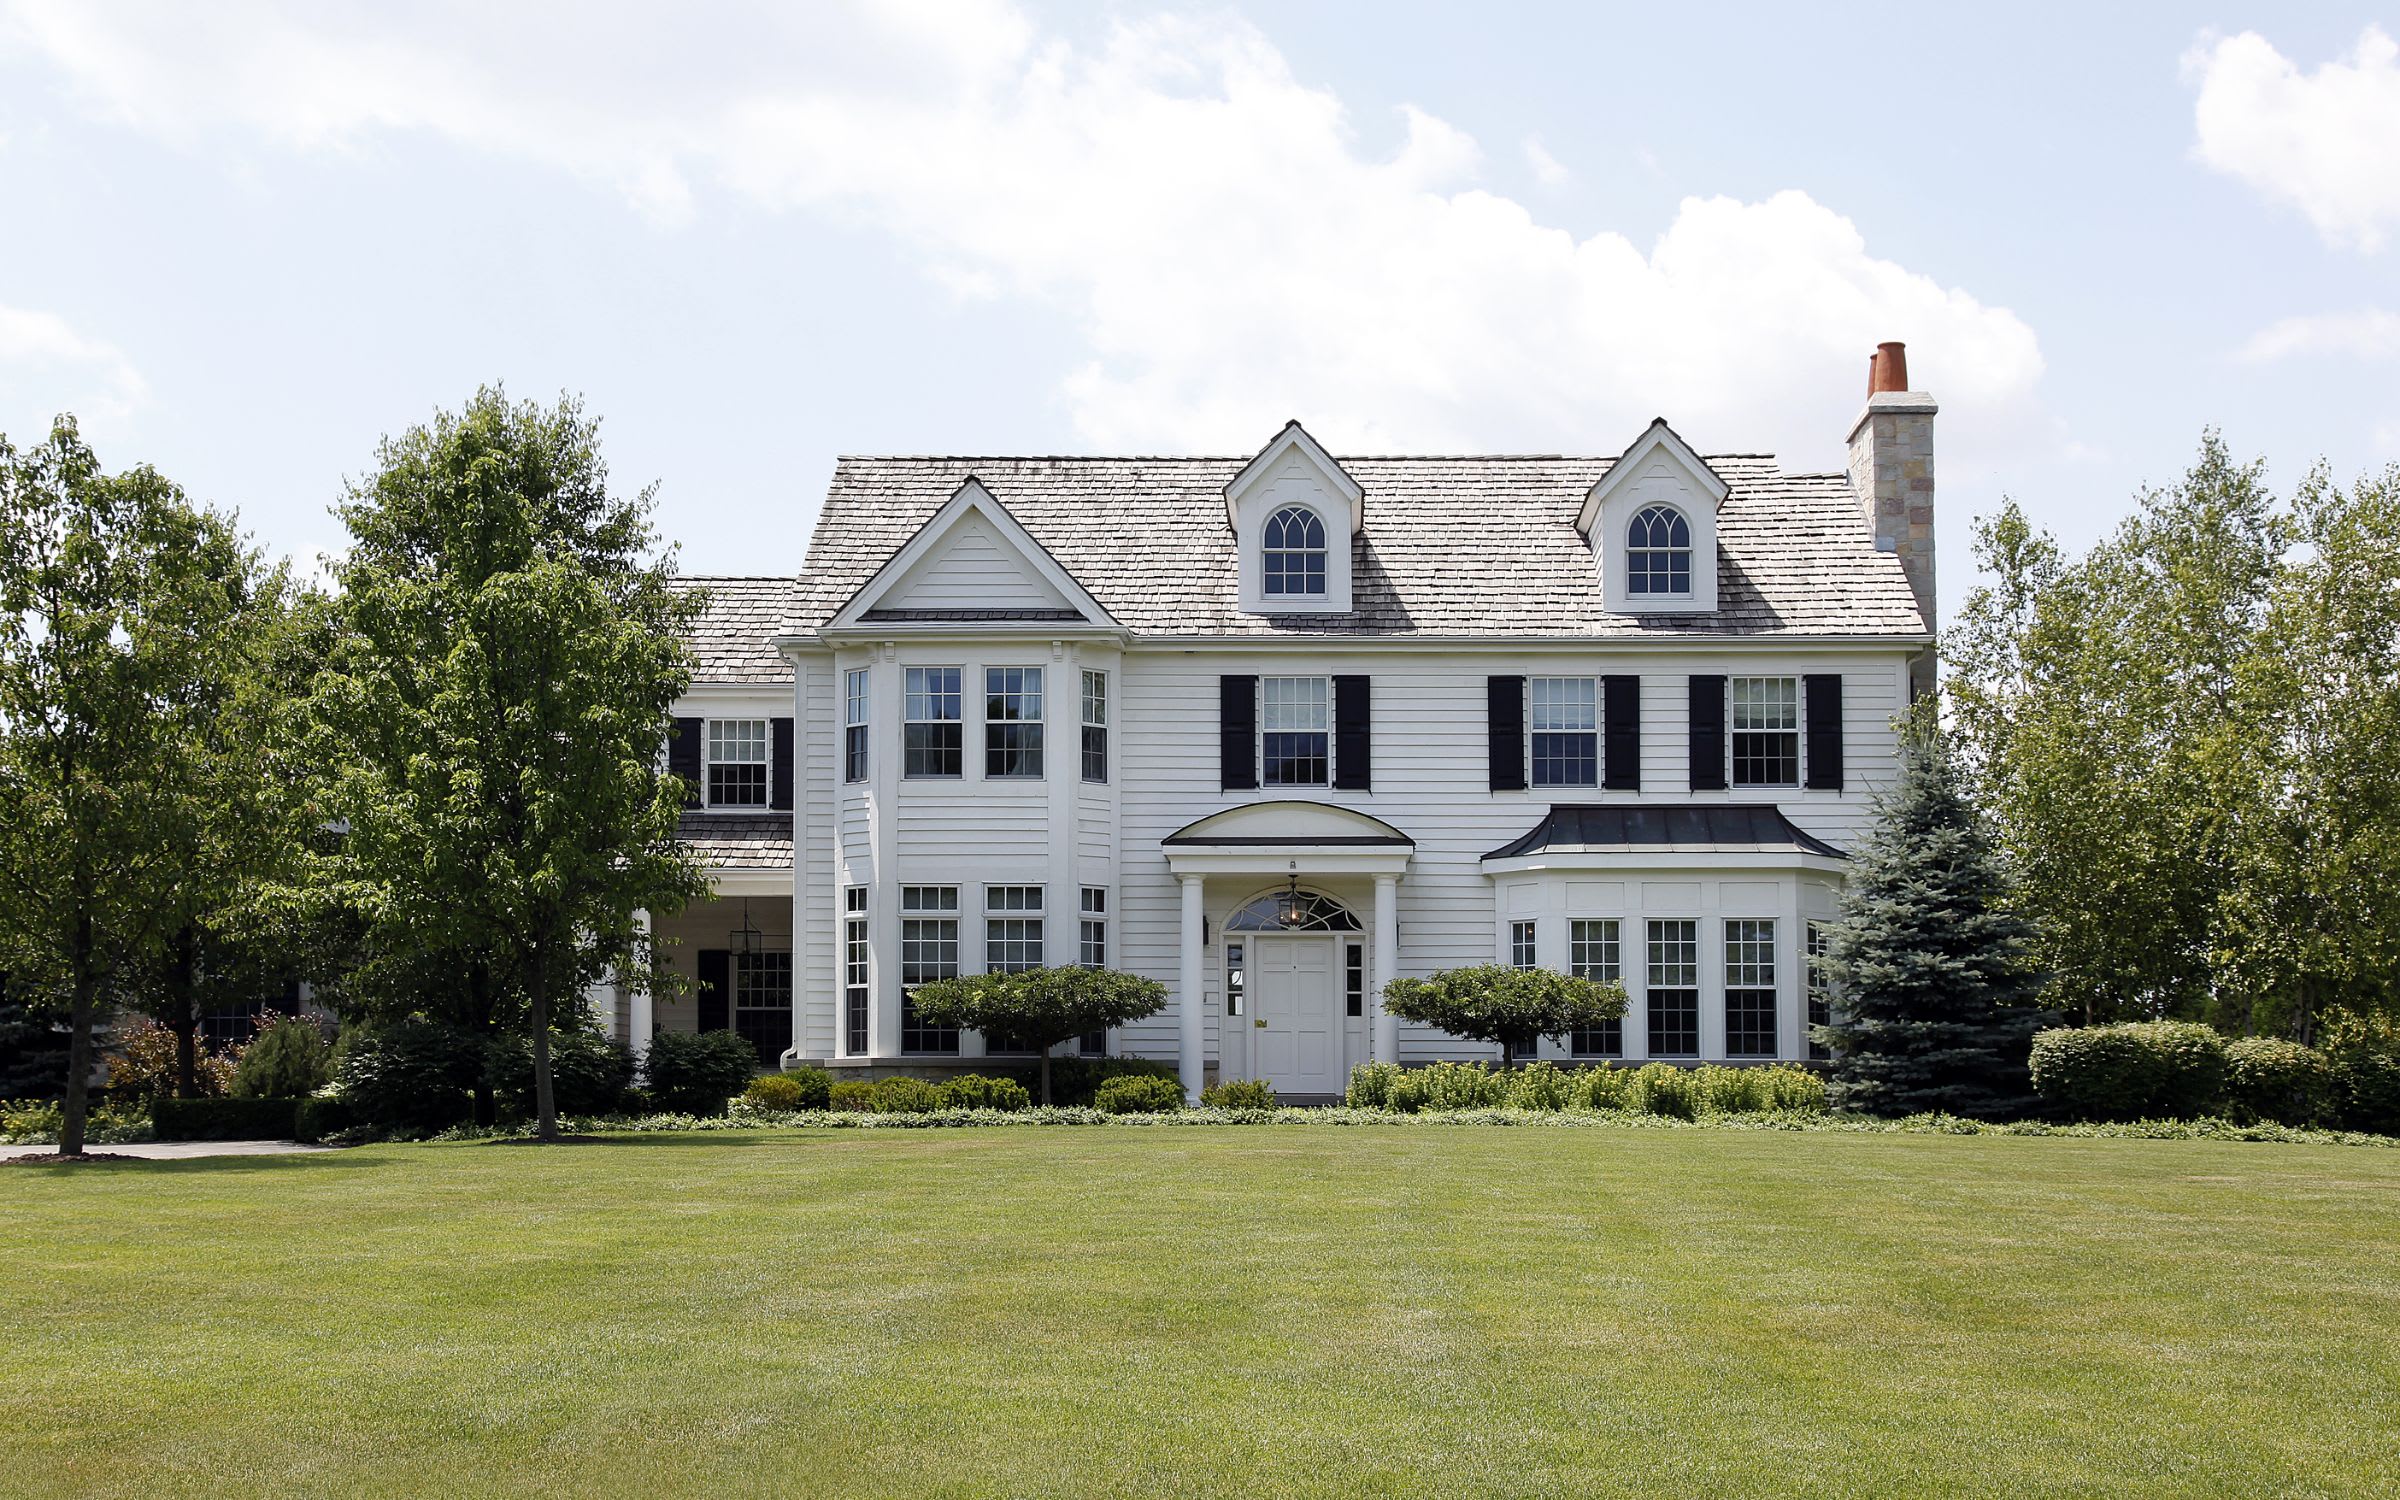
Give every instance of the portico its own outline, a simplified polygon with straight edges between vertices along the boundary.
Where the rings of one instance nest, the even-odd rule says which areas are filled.
[[[1190,823],[1161,842],[1180,889],[1180,966],[1175,998],[1180,1079],[1195,1100],[1203,1086],[1211,1010],[1206,990],[1212,897],[1232,904],[1216,939],[1224,989],[1217,1013],[1220,1077],[1263,1077],[1297,1095],[1336,1092],[1354,1062],[1398,1058],[1398,1022],[1382,1011],[1381,991],[1397,971],[1397,887],[1415,852],[1414,840],[1379,818],[1328,804],[1298,800],[1265,802],[1230,809]]]

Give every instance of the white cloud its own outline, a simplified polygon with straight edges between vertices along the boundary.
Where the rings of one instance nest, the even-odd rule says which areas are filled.
[[[2377,308],[2363,308],[2347,312],[2289,317],[2278,321],[2254,335],[2241,352],[2245,360],[2264,362],[2300,355],[2339,355],[2365,360],[2400,359],[2400,314]]]
[[[1537,136],[1527,136],[1522,144],[1524,154],[1538,182],[1547,187],[1561,186],[1572,179],[1572,171],[1552,155]]]
[[[1364,153],[1340,98],[1299,81],[1265,35],[1239,20],[1154,17],[1116,24],[1091,47],[1040,34],[1001,0],[915,0],[909,5],[717,10],[704,23],[663,28],[648,8],[326,8],[17,6],[17,37],[65,72],[90,110],[169,139],[195,143],[225,131],[313,151],[365,151],[391,132],[423,132],[607,186],[660,223],[688,221],[712,192],[886,232],[955,296],[1034,298],[1073,321],[1088,352],[1060,389],[1078,431],[1095,446],[1246,451],[1295,414],[1337,448],[1427,451],[1483,446],[1613,450],[1661,412],[1704,447],[1778,447],[1809,463],[1831,462],[1863,392],[1862,358],[1879,338],[1910,340],[1920,380],[1949,398],[1947,452],[2050,432],[2032,397],[2042,366],[2033,332],[2013,314],[1872,254],[1855,224],[1796,190],[1755,202],[1692,197],[1648,246],[1614,232],[1578,237],[1476,184],[1482,153],[1468,132],[1413,108],[1390,155]]]
[[[45,439],[54,416],[72,412],[88,432],[119,428],[146,391],[143,379],[130,361],[113,346],[81,333],[57,314],[0,305],[0,434],[22,448]]]
[[[2400,218],[2400,47],[2388,33],[2370,24],[2346,58],[2306,72],[2255,31],[2229,37],[2203,36],[2185,58],[2185,72],[2198,82],[2195,155],[2204,163],[2241,180],[2264,196],[2296,206],[2329,243],[2371,252],[2382,248],[2387,230]]]

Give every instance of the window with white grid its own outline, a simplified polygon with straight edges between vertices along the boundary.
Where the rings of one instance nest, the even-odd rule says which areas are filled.
[[[844,892],[843,968],[844,978],[844,1020],[846,1052],[855,1057],[869,1053],[870,955],[866,887],[851,887]]]
[[[1043,966],[1044,958],[1043,887],[1037,886],[991,886],[986,888],[986,972],[1010,973]]]
[[[1513,968],[1526,969],[1537,967],[1537,924],[1532,921],[1513,921],[1509,927],[1510,964]]]
[[[1589,677],[1532,677],[1527,682],[1531,780],[1534,787],[1597,786],[1599,711],[1596,679]]]
[[[1261,679],[1261,782],[1269,786],[1298,785],[1323,786],[1330,778],[1329,679],[1322,677],[1265,677]]]
[[[713,719],[708,721],[706,735],[708,804],[713,807],[766,806],[769,800],[769,721],[762,719]]]
[[[1832,1006],[1833,986],[1830,964],[1830,932],[1826,923],[1811,921],[1806,926],[1806,950],[1808,1022],[1812,1029],[1808,1049],[1810,1059],[1830,1060],[1831,1048],[1816,1038],[1814,1028],[1833,1025]]]
[[[960,667],[909,667],[904,675],[903,776],[913,778],[962,776],[962,690]]]
[[[1734,785],[1797,785],[1801,779],[1798,679],[1790,677],[1737,677],[1729,680],[1731,779]]]
[[[1776,923],[1771,919],[1727,919],[1724,924],[1726,1047],[1728,1057],[1772,1057],[1776,1050]]]
[[[854,669],[844,673],[844,733],[843,750],[845,782],[861,782],[867,778],[870,722],[869,713],[869,673],[867,669]]]
[[[1087,782],[1104,783],[1108,781],[1108,686],[1106,673],[1085,669],[1081,674],[1081,779]]]
[[[902,886],[901,891],[901,925],[902,1049],[907,1052],[953,1054],[959,1050],[959,1031],[956,1027],[932,1025],[918,1019],[910,993],[916,985],[959,976],[958,890],[953,886]]]
[[[1601,919],[1572,919],[1569,923],[1569,972],[1577,977],[1600,982],[1621,982],[1621,924],[1617,918]],[[1604,1022],[1599,1027],[1573,1030],[1569,1038],[1571,1055],[1578,1057],[1620,1057],[1623,1051],[1623,1023],[1621,1019]]]
[[[1646,926],[1645,1002],[1650,1057],[1688,1057],[1698,1055],[1699,987],[1698,922],[1690,919],[1649,919]]]
[[[986,778],[1040,778],[1044,773],[1044,677],[1042,667],[992,667],[985,671]]]

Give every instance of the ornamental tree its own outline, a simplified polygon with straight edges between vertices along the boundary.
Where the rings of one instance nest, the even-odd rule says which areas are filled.
[[[1042,1104],[1052,1103],[1050,1052],[1057,1045],[1084,1034],[1120,1026],[1157,1014],[1166,1005],[1167,989],[1155,979],[1108,969],[1060,966],[937,980],[916,987],[909,995],[919,1017],[934,1024],[977,1029],[988,1038],[1029,1047],[1039,1054]]]
[[[1544,969],[1486,965],[1451,969],[1423,977],[1392,980],[1384,990],[1384,1009],[1395,1017],[1432,1026],[1456,1036],[1497,1043],[1503,1048],[1503,1067],[1515,1067],[1519,1056],[1535,1049],[1541,1036],[1560,1037],[1622,1018],[1627,1005],[1626,991],[1616,981],[1598,981]]]

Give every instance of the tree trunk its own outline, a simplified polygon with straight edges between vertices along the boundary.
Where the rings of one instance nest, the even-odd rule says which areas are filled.
[[[532,1058],[537,1109],[537,1138],[544,1142],[555,1142],[558,1138],[551,1065],[546,952],[537,947],[532,967],[530,991],[530,1019],[532,1035]]]
[[[58,1150],[61,1155],[80,1155],[84,1152],[89,1103],[88,1082],[93,1063],[93,1037],[96,989],[91,960],[93,944],[90,915],[86,912],[77,915],[71,955],[70,1052]]]

